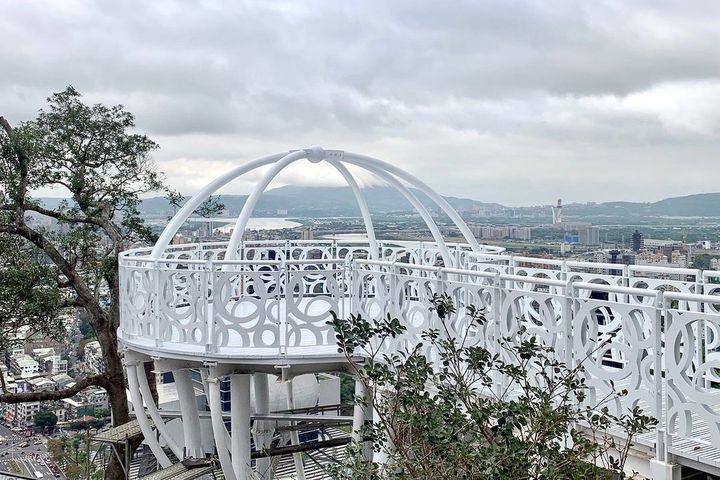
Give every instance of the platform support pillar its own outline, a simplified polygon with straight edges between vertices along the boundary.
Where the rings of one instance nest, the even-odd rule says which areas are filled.
[[[204,458],[204,452],[200,435],[201,431],[196,398],[189,371],[185,369],[181,369],[172,371],[175,382],[182,416],[183,431],[185,443],[185,456],[193,458]]]
[[[208,404],[211,414],[212,428],[217,452],[225,478],[229,480],[245,480],[252,477],[239,478],[236,476],[228,449],[227,441],[228,435],[222,415],[222,405],[220,391],[220,382],[219,373],[216,367],[211,367],[207,370],[200,370],[203,376],[203,380],[207,385]]]
[[[251,461],[250,455],[251,451],[250,437],[251,415],[250,375],[230,375],[231,397],[231,438],[232,464],[238,478],[243,480],[252,478]]]
[[[656,460],[657,459],[650,459],[651,478],[654,480],[681,480],[681,466],[676,464],[672,464]]]
[[[260,414],[264,414],[269,413],[269,392],[268,375],[264,373],[255,373],[253,376],[253,381],[255,400],[255,413]],[[261,451],[271,446],[273,431],[270,422],[256,419],[253,430],[253,435],[256,451]],[[257,477],[263,480],[268,480],[272,479],[271,460],[269,457],[256,459],[256,471]]]
[[[297,480],[305,480],[305,475],[303,459],[303,453],[294,453],[293,458]],[[293,385],[293,378],[288,378],[285,383],[287,398],[287,406],[288,410],[294,410],[295,408]],[[300,445],[299,432],[295,429],[290,430],[291,444],[294,445]],[[293,427],[295,426],[295,422],[291,422],[289,426]]]
[[[372,449],[369,443],[363,442],[365,423],[370,420],[372,410],[371,399],[365,385],[357,376],[355,379],[355,404],[353,414],[352,437],[354,443],[358,445],[362,450],[364,459],[368,461],[372,460]]]

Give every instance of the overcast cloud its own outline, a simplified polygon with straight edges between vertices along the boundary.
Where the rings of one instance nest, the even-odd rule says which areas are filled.
[[[14,122],[33,117],[49,94],[73,83],[92,102],[122,103],[136,115],[138,127],[162,145],[155,158],[173,186],[188,194],[234,165],[273,152],[318,144],[378,156],[416,174],[441,193],[515,205],[550,203],[554,201],[654,200],[684,194],[720,191],[720,3],[716,1],[441,1],[204,1],[0,1],[0,112]],[[315,170],[299,164],[282,175],[276,184],[339,184],[339,178],[328,169]],[[246,193],[258,173],[225,189],[229,193]]]

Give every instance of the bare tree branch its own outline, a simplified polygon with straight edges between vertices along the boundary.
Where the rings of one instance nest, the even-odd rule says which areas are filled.
[[[93,386],[99,386],[104,388],[106,384],[106,378],[101,375],[92,375],[77,380],[75,385],[65,389],[54,391],[31,392],[13,393],[5,393],[0,395],[0,402],[12,404],[37,401],[46,401],[59,400],[72,397],[87,388]]]

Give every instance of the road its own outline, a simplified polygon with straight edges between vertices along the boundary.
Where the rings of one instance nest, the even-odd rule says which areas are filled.
[[[41,443],[37,445],[34,443],[40,438],[37,436],[29,439],[10,430],[4,426],[0,424],[0,470],[8,472],[14,472],[31,477],[47,479],[55,478],[55,474],[52,471],[49,466],[52,462],[45,444]],[[26,442],[30,443],[26,448],[19,447]],[[22,471],[18,472],[13,468],[13,463]],[[36,473],[41,474],[40,478]],[[62,475],[58,478],[64,478]]]

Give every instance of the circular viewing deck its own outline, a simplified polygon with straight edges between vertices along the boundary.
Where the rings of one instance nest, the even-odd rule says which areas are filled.
[[[211,358],[255,361],[262,357],[291,359],[338,356],[334,331],[327,323],[333,312],[342,317],[358,309],[371,314],[383,313],[388,308],[379,301],[389,290],[368,275],[369,266],[387,264],[413,265],[419,268],[442,266],[443,259],[436,244],[421,242],[378,242],[378,252],[371,253],[368,243],[327,241],[254,241],[240,243],[235,260],[225,260],[227,243],[186,244],[169,246],[160,259],[153,259],[149,248],[126,251],[121,257],[120,266],[123,303],[119,336],[124,346],[146,352],[159,352],[177,358]],[[446,244],[456,266],[468,266],[470,256],[477,257],[466,244]],[[498,247],[482,247],[488,255],[502,252]]]

